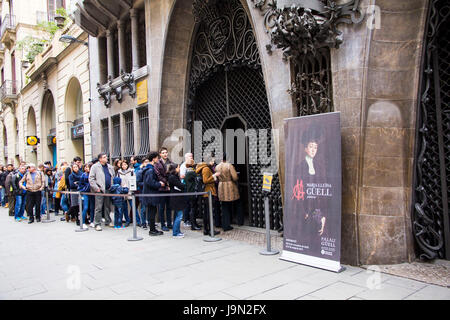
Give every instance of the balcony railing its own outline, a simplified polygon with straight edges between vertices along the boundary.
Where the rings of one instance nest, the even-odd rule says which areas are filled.
[[[7,14],[3,20],[2,19],[0,30],[0,38],[2,38],[6,31],[15,29],[16,25],[16,20],[14,15],[11,15]]]
[[[45,11],[36,11],[36,24],[38,24],[42,22],[54,22],[55,12],[52,12],[48,13]]]
[[[13,98],[18,94],[18,81],[6,80],[2,83],[2,84],[0,88],[0,98],[2,101],[6,98],[8,97]]]

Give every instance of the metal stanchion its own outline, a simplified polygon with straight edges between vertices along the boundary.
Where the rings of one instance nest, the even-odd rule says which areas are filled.
[[[269,199],[267,195],[266,195],[264,200],[265,208],[265,214],[266,234],[266,242],[267,246],[265,250],[261,250],[260,253],[262,255],[275,255],[279,253],[279,251],[275,249],[271,249],[271,245],[270,224],[269,203]]]
[[[133,192],[132,197],[132,207],[133,225],[133,235],[132,237],[127,239],[129,241],[136,241],[143,240],[143,237],[137,236],[137,224],[136,219],[137,221],[136,214],[136,205],[135,196]]]
[[[49,204],[48,197],[48,190],[49,189],[45,188],[46,207],[47,212],[47,216],[46,220],[42,220],[42,223],[46,223],[55,222],[55,219],[51,219],[50,216]]]
[[[82,232],[87,231],[90,229],[88,228],[83,228],[84,222],[84,218],[82,213],[83,211],[82,203],[82,199],[81,192],[78,192],[79,200],[78,198],[79,203],[79,207],[80,223],[80,228],[75,230],[75,232]]]
[[[208,204],[209,208],[210,224],[210,236],[205,238],[204,239],[205,242],[214,242],[222,240],[221,238],[217,237],[215,237],[214,232],[214,228],[213,211],[212,200],[212,196],[211,192],[208,192]]]

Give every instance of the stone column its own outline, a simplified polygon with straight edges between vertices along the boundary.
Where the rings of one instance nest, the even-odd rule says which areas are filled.
[[[112,30],[108,29],[106,32],[107,42],[107,59],[108,73],[108,77],[110,76],[114,79],[115,76],[114,71],[114,53],[113,34]]]
[[[140,61],[139,63],[139,58],[138,37],[138,11],[135,9],[130,9],[131,26],[132,40],[132,71],[139,69]]]
[[[126,67],[126,59],[125,52],[126,48],[124,29],[124,22],[120,20],[117,21],[118,34],[118,38],[119,58],[119,74],[123,69],[123,72],[127,72]]]

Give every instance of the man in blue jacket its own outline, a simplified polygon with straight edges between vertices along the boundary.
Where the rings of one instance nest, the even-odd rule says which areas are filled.
[[[150,162],[143,170],[143,194],[159,194],[159,189],[165,186],[164,182],[159,182],[155,170],[154,165],[159,159],[159,154],[156,152],[150,152],[147,158]],[[164,233],[156,229],[155,223],[155,219],[157,208],[161,201],[160,201],[159,197],[144,197],[141,199],[142,205],[146,206],[149,213],[149,229],[150,227],[149,236],[156,236],[161,235]]]

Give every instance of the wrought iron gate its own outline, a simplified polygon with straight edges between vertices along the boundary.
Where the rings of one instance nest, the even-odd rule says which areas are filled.
[[[271,129],[271,117],[261,67],[259,54],[252,28],[246,13],[239,0],[214,1],[194,0],[193,11],[197,24],[197,30],[193,42],[189,83],[189,96],[187,106],[187,128],[192,131],[193,121],[202,121],[202,129],[203,133],[208,129],[220,129],[225,118],[231,115],[240,115],[247,124],[247,129]],[[263,146],[251,145],[246,149],[249,153],[247,167],[248,175],[250,226],[265,227],[263,203],[261,168],[264,166],[255,149]],[[280,183],[277,174],[273,181],[273,188],[270,195],[271,229],[280,229],[282,211]],[[268,155],[275,151],[271,138],[268,136]],[[203,142],[202,151],[209,142]]]
[[[415,165],[414,194],[414,206],[412,216],[414,234],[420,258],[431,259],[439,258],[450,259],[449,197],[450,175],[450,80],[450,33],[448,27],[450,11],[448,0],[430,0],[422,66],[422,77],[418,113]]]

